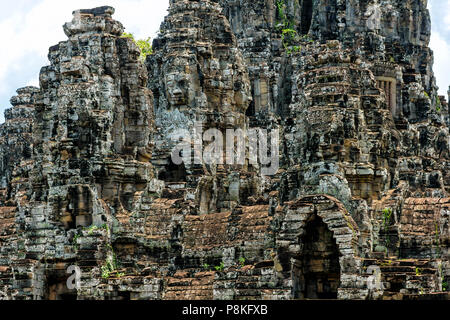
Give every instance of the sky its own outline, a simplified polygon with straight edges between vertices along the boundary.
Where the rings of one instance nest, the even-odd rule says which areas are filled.
[[[49,64],[47,57],[49,47],[67,39],[62,27],[64,23],[72,20],[72,12],[77,9],[90,8],[106,5],[113,6],[116,10],[114,18],[122,23],[125,27],[127,32],[133,33],[138,39],[150,36],[154,39],[167,12],[170,0],[35,0],[0,0],[0,30],[2,30],[2,47],[0,51],[0,123],[4,122],[4,110],[11,107],[9,101],[18,88],[30,85],[38,86],[40,68]],[[450,84],[450,0],[429,0],[432,17],[432,37],[430,45],[435,54],[435,62],[434,69],[441,95],[447,96],[447,91]]]

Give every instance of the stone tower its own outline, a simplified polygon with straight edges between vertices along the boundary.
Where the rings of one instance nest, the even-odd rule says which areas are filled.
[[[49,49],[50,66],[42,68],[39,88],[19,89],[0,131],[0,299],[98,299],[102,300],[169,299],[448,299],[450,219],[449,107],[444,97],[439,97],[432,68],[433,55],[429,47],[431,23],[426,1],[332,0],[171,0],[168,14],[153,45],[153,54],[142,64],[136,44],[122,36],[123,26],[112,18],[115,9],[107,7],[75,11],[73,21],[63,26],[68,39]],[[195,136],[200,122],[202,129],[271,130],[279,134],[276,152],[280,170],[268,176],[259,165],[208,165],[201,156],[198,163],[175,164],[171,156],[181,130]],[[80,286],[67,287],[68,270],[79,270]],[[195,138],[187,144],[195,150]],[[248,157],[256,150],[245,149]]]

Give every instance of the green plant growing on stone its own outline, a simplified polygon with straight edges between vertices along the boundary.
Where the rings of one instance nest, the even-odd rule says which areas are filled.
[[[80,237],[81,236],[77,234],[75,235],[74,236],[72,240],[72,244],[75,250],[77,251],[79,248],[78,243],[77,245],[77,241]]]
[[[112,247],[113,246],[108,245],[108,248],[110,252],[110,256],[107,259],[105,265],[104,264],[101,268],[102,274],[102,279],[106,279],[110,278],[111,274],[112,273],[116,272],[119,268],[117,257]],[[116,276],[120,278],[126,274],[120,273],[118,273]]]
[[[356,230],[355,229],[352,224],[347,218],[346,216],[347,225],[351,230],[354,238],[358,237],[357,236]]]
[[[288,19],[285,11],[286,7],[284,0],[278,1],[277,2],[278,15],[281,20],[276,27],[281,31],[281,36],[282,44],[286,52],[289,54],[301,52],[302,47],[298,44],[302,38],[299,37],[298,32],[294,28],[294,22]]]
[[[206,271],[210,271],[210,265],[206,263],[203,264],[203,269]]]
[[[241,267],[244,267],[246,262],[246,259],[244,257],[240,257],[242,258],[239,258],[239,263]]]
[[[448,291],[448,283],[446,282],[442,282],[442,289],[444,292]]]
[[[143,63],[145,61],[147,56],[153,54],[153,51],[150,37],[146,39],[142,39],[136,40],[133,34],[131,33],[123,33],[122,38],[128,38],[134,41],[134,42],[139,48],[141,52],[140,59]]]
[[[439,114],[441,111],[441,107],[442,107],[440,98],[438,97],[436,97],[436,110]]]
[[[421,276],[422,274],[422,270],[419,268],[417,266],[415,270],[416,276]]]
[[[386,267],[392,265],[392,260],[385,260],[379,264],[381,265],[379,266]]]
[[[215,266],[215,270],[219,272],[223,271],[225,267],[223,262],[221,262],[221,263],[219,266]]]
[[[437,254],[440,255],[440,237],[439,226],[438,222],[435,222],[435,242],[437,249]]]
[[[94,232],[95,231],[99,229],[96,225],[92,225],[92,226],[86,228],[85,230],[88,231],[88,235],[92,235]]]
[[[282,30],[282,42],[285,49],[287,49],[289,45],[290,45],[296,41],[297,33],[297,31],[291,28],[285,28],[283,29]]]
[[[392,216],[393,212],[394,211],[390,208],[386,208],[384,209],[383,210],[383,229],[386,231],[391,221]]]
[[[110,261],[107,261],[106,264],[101,267],[102,274],[102,278],[105,279],[111,278],[110,277],[110,275],[115,269]]]
[[[292,25],[292,22],[288,20],[286,13],[285,14],[286,5],[284,1],[285,0],[280,0],[275,4],[277,5],[278,15],[280,17],[281,21],[279,22],[277,27],[279,28],[283,28],[283,29]]]
[[[390,225],[392,217],[393,211],[391,208],[387,208],[383,209],[383,229],[386,233],[389,225]],[[390,243],[390,239],[389,235],[387,235],[386,239],[386,243],[389,247]]]
[[[103,230],[109,231],[109,228],[107,224],[103,224],[103,225],[99,227],[95,225],[91,225],[93,226],[83,228],[84,231],[88,231],[88,235],[92,235],[96,230],[105,229]]]

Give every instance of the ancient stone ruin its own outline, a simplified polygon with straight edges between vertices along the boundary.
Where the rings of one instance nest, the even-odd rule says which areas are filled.
[[[429,47],[431,23],[426,1],[330,0],[171,0],[169,12],[144,64],[139,58],[140,50],[132,39],[121,37],[125,28],[112,18],[115,9],[108,7],[74,11],[73,20],[63,26],[68,39],[49,49],[49,66],[41,68],[39,88],[27,87],[18,90],[0,128],[0,299],[101,300],[194,299],[384,299],[388,300],[449,299],[450,258],[450,162],[449,108],[445,97],[439,96],[433,71],[433,54]],[[181,129],[195,136],[200,124],[202,131],[210,129],[251,131],[256,128],[278,133],[278,148],[269,152],[280,162],[274,175],[264,172],[266,163],[207,163],[193,151],[195,161],[175,164],[172,151],[180,141],[174,138]],[[247,145],[246,154],[257,152]],[[186,144],[195,147],[195,138]]]

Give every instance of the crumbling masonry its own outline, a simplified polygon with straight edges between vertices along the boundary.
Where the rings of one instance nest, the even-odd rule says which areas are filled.
[[[115,9],[108,7],[74,11],[73,21],[63,26],[68,39],[49,49],[50,65],[41,69],[40,88],[19,88],[0,130],[0,299],[96,299],[100,300],[173,299],[449,299],[450,258],[450,196],[449,111],[445,97],[438,96],[432,69],[433,55],[428,46],[430,38],[430,18],[426,1],[406,0],[171,0],[169,11],[153,44],[154,53],[141,63],[139,49],[131,39],[121,37],[125,28],[112,18]],[[173,164],[171,158],[175,134],[180,128],[194,133],[199,122],[206,128],[280,130],[280,168],[275,175],[265,176],[258,165]],[[67,287],[69,266],[80,267],[79,287]],[[296,34],[295,45],[286,37]]]

